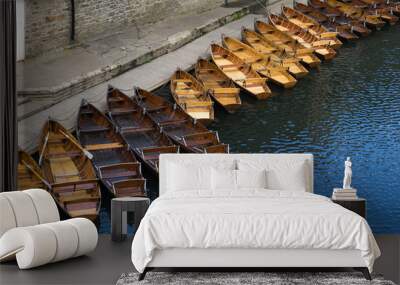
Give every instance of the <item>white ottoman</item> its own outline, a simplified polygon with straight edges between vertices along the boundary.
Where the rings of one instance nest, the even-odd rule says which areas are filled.
[[[31,190],[0,193],[0,261],[4,261],[16,258],[18,265],[20,269],[26,269],[83,255],[93,251],[96,247],[98,239],[98,235],[96,227],[90,220],[83,218],[76,218],[63,221],[59,221],[59,213],[51,195],[47,191],[39,189],[33,189]]]

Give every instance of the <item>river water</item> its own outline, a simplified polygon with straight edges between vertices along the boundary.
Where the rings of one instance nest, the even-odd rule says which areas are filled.
[[[290,91],[272,87],[275,97],[266,101],[257,101],[242,93],[243,106],[233,116],[216,107],[216,121],[208,127],[219,132],[221,141],[230,144],[231,153],[301,153],[305,152],[314,154],[314,193],[330,196],[334,187],[341,187],[344,168],[344,161],[349,155],[353,162],[353,187],[357,188],[359,196],[367,199],[367,219],[375,233],[400,233],[400,24],[377,32],[352,44],[346,44],[340,49],[337,57],[331,62],[323,63],[318,71],[313,69],[308,76],[300,80],[296,87]],[[109,231],[109,211],[103,210],[101,218],[101,232]],[[160,95],[170,98],[167,86],[156,92]],[[156,195],[157,189],[156,181],[151,181],[153,199]]]

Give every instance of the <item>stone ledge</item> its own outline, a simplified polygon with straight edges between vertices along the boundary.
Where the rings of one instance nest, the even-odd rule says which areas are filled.
[[[250,12],[249,6],[237,10],[230,14],[217,19],[213,19],[203,25],[197,27],[190,31],[179,33],[169,37],[167,42],[163,45],[153,50],[151,50],[133,59],[117,65],[109,65],[87,73],[84,75],[76,77],[73,79],[60,85],[49,88],[36,88],[26,89],[18,91],[18,95],[23,98],[20,101],[22,105],[26,100],[23,99],[31,99],[29,101],[43,102],[39,108],[33,108],[23,114],[19,114],[18,119],[19,121],[47,108],[65,99],[80,93],[87,89],[109,80],[127,71],[150,61],[154,59],[177,49],[209,32],[214,30],[228,23],[241,18]]]

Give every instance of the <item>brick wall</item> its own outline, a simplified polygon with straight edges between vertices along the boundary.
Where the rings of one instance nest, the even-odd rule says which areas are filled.
[[[69,43],[70,31],[70,0],[25,0],[25,46],[27,57],[39,54],[45,51],[64,46]]]
[[[171,16],[187,13],[194,13],[211,9],[220,6],[224,0],[75,0],[75,33],[77,41],[83,41],[88,37],[100,35],[114,29],[117,29],[126,25],[133,24],[142,25],[146,23],[156,22]],[[25,0],[26,4],[26,53],[28,57],[36,55],[55,48],[63,47],[69,44],[70,28],[70,0]]]

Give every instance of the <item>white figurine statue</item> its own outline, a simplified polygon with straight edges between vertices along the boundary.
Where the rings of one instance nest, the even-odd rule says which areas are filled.
[[[352,175],[352,163],[349,156],[348,158],[347,156],[347,160],[345,162],[345,167],[343,183],[343,189],[352,189],[351,185]]]

